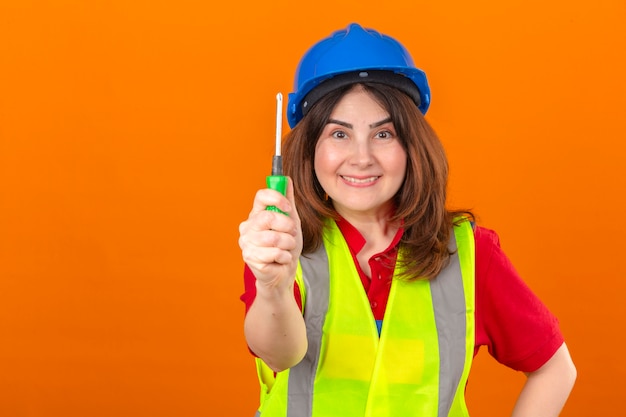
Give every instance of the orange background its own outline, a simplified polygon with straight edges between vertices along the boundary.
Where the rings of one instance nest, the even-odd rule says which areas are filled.
[[[626,73],[624,60],[626,8],[624,1],[405,1],[227,2],[215,7],[206,1],[4,0],[0,3],[0,416],[253,416],[258,396],[253,365],[242,336],[242,263],[237,244],[239,222],[246,218],[255,190],[263,186],[273,153],[275,93],[291,91],[291,81],[299,57],[312,43],[354,20],[400,38],[429,77],[434,97],[428,117],[446,145],[452,169],[450,183],[451,205],[474,209],[482,225],[498,230],[504,248],[528,283],[558,316],[580,375],[563,416],[613,415],[622,413],[626,374],[624,322],[625,305],[624,226]],[[499,365],[484,351],[477,357],[468,388],[468,402],[474,416],[507,415],[525,377]]]

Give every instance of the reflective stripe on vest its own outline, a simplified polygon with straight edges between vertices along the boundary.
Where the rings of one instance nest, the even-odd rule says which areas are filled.
[[[370,306],[343,236],[332,220],[324,237],[324,245],[317,252],[301,257],[297,280],[302,292],[308,341],[308,350],[303,360],[291,369],[279,373],[270,394],[262,394],[262,404],[258,416],[317,417],[336,415],[347,416],[394,416],[459,417],[468,415],[464,397],[464,390],[473,355],[474,337],[474,242],[471,225],[467,221],[455,228],[448,247],[453,253],[448,264],[435,279],[406,282],[394,276],[379,340]],[[341,281],[333,280],[332,276],[341,276]],[[338,293],[350,291],[350,297]],[[259,370],[265,364],[258,360]]]

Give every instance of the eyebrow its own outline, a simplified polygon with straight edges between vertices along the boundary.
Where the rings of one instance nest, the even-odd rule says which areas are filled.
[[[328,124],[337,124],[345,127],[350,129],[354,128],[352,124],[335,119],[329,119],[327,123]],[[387,118],[369,125],[370,128],[375,128],[392,121],[391,117],[387,117]]]

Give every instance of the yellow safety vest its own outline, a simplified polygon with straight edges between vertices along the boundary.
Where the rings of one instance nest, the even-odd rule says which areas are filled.
[[[449,246],[453,253],[447,265],[435,279],[411,281],[397,279],[398,269],[394,273],[380,337],[370,305],[346,242],[334,221],[329,220],[324,235],[324,245],[315,253],[301,257],[296,279],[302,296],[309,349],[300,364],[275,375],[260,359],[256,359],[261,391],[261,403],[256,417],[408,417],[468,417],[464,393],[473,356],[474,340],[474,240],[471,223],[465,221],[455,227]]]

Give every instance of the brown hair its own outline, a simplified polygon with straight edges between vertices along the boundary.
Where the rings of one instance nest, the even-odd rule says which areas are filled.
[[[474,218],[469,211],[449,211],[446,207],[446,192],[448,172],[447,159],[442,144],[411,98],[393,87],[377,83],[361,83],[362,87],[389,113],[399,138],[407,154],[407,169],[403,184],[394,198],[396,210],[390,222],[403,221],[404,233],[401,240],[403,267],[405,271],[405,277],[411,279],[435,277],[447,263],[450,253],[447,247],[452,227],[459,215]],[[338,218],[338,214],[327,199],[314,171],[315,146],[335,106],[344,95],[356,85],[352,84],[330,92],[316,103],[305,116],[286,137],[283,155],[285,174],[291,176],[295,185],[295,199],[302,225],[303,237],[303,254],[311,253],[321,245],[325,217]]]

